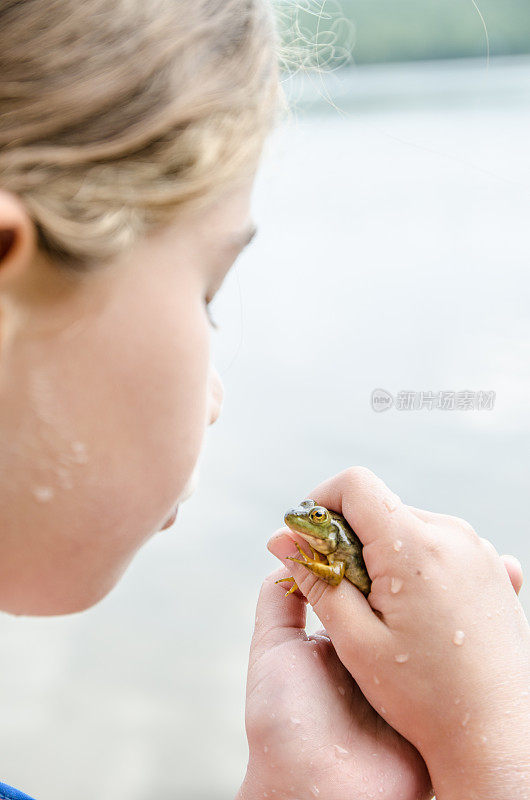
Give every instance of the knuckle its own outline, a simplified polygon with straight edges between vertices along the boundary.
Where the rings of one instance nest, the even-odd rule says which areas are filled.
[[[313,610],[317,611],[320,607],[322,599],[325,595],[329,587],[325,582],[309,575],[303,582],[302,590]]]
[[[469,522],[463,518],[457,517],[452,517],[453,522],[456,526],[461,532],[470,536],[474,538],[478,536],[476,532]]]
[[[489,554],[498,557],[498,553],[495,547],[491,541],[486,538],[478,537],[481,545]]]

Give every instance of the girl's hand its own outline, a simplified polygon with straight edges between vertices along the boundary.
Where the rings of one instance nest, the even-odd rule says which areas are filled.
[[[371,797],[398,800],[422,800],[432,797],[431,782],[424,763],[415,749],[398,734],[374,711],[339,660],[325,631],[308,637],[305,632],[306,602],[299,592],[285,597],[285,588],[273,582],[290,574],[284,568],[268,577],[263,584],[257,607],[255,629],[251,647],[247,685],[246,726],[249,745],[249,760],[246,777],[237,800],[287,800],[340,800]]]
[[[521,581],[516,561],[503,562],[489,542],[479,537],[468,523],[460,519],[407,507],[369,470],[352,467],[320,485],[308,495],[317,502],[344,515],[364,544],[364,559],[373,584],[367,600],[347,579],[335,588],[316,578],[301,566],[284,558],[296,554],[291,531],[283,529],[269,543],[269,549],[284,562],[328,631],[340,659],[354,677],[364,695],[393,728],[415,745],[427,763],[438,800],[530,799],[530,628],[508,575],[510,570],[517,590]]]

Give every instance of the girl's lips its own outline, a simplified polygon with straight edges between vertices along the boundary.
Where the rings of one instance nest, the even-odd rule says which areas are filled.
[[[178,512],[178,504],[175,509],[167,520],[161,528],[160,531],[165,530],[172,526],[174,523],[176,519]]]

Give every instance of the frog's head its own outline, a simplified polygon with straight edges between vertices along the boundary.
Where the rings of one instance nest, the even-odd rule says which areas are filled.
[[[326,554],[333,552],[335,545],[336,526],[328,510],[322,506],[317,505],[313,499],[306,499],[298,506],[287,511],[284,516],[284,522],[291,529],[299,534],[316,550],[321,553]]]

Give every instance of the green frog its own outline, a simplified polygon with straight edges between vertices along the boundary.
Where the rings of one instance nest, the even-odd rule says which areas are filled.
[[[305,499],[298,506],[287,511],[284,516],[284,522],[292,531],[297,533],[307,541],[313,554],[312,560],[307,556],[298,543],[295,543],[302,558],[288,557],[289,559],[306,567],[311,572],[331,585],[337,586],[345,577],[352,583],[366,596],[370,593],[371,581],[366,568],[362,553],[363,547],[359,539],[343,516],[320,505],[311,499]],[[298,588],[294,577],[281,579],[275,582],[290,581],[294,582],[286,596]]]

